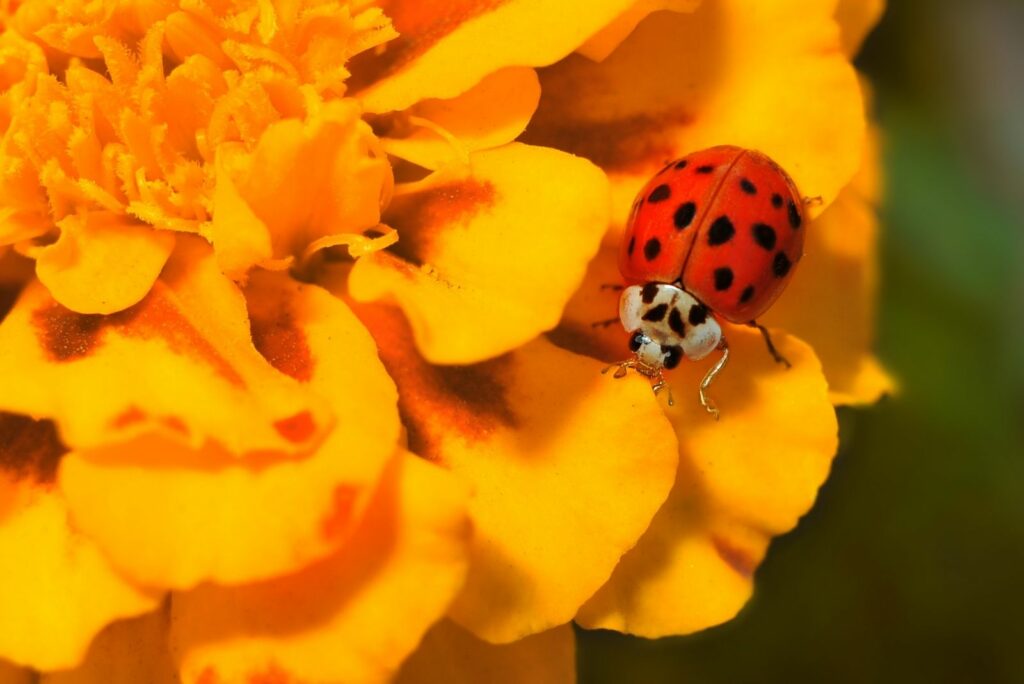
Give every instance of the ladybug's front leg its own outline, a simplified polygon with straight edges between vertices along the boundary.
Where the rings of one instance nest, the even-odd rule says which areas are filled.
[[[711,414],[716,420],[720,420],[720,412],[712,401],[707,397],[706,392],[714,379],[723,369],[729,357],[729,348],[724,337],[717,347],[723,352],[721,357],[715,364],[706,374],[700,384],[699,391],[699,396],[700,402],[707,412]]]
[[[792,364],[783,356],[779,353],[774,345],[768,330],[763,326],[759,324],[755,321],[751,321],[748,326],[757,328],[761,333],[767,347],[768,351],[776,362],[784,364],[787,368],[791,368]]]

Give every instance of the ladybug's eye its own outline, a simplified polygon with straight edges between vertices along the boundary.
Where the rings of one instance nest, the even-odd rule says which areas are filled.
[[[643,343],[643,338],[644,336],[642,332],[638,331],[631,336],[629,343],[629,347],[631,351],[636,352],[640,349]]]
[[[666,369],[672,369],[679,365],[682,358],[682,352],[680,347],[676,346],[670,346],[665,349],[665,354],[663,364]]]

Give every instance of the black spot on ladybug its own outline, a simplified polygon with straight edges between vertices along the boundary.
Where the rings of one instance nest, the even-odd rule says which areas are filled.
[[[772,250],[776,243],[776,231],[770,226],[762,223],[758,223],[753,226],[752,230],[753,236],[758,245],[768,251]]]
[[[637,330],[631,337],[629,343],[629,347],[631,351],[635,352],[639,350],[642,345],[643,341],[643,333]]]
[[[696,208],[695,204],[692,202],[686,202],[678,207],[674,215],[674,224],[677,229],[682,230],[689,226],[695,216]]]
[[[740,304],[744,304],[748,302],[754,296],[755,289],[753,285],[748,285],[743,291],[739,299]]]
[[[703,165],[696,168],[696,173],[701,174],[708,174],[712,173],[715,167],[712,165]]]
[[[663,303],[649,309],[642,317],[642,320],[653,322],[659,322],[663,320],[668,309],[668,304]]]
[[[800,228],[802,220],[795,203],[791,199],[788,203],[788,213],[790,225],[794,229]]]
[[[644,252],[645,258],[649,261],[656,259],[660,252],[661,248],[660,241],[656,238],[651,238],[644,244]]]
[[[670,197],[671,193],[670,187],[666,184],[659,184],[648,196],[648,201],[652,203],[662,202]]]
[[[669,315],[669,326],[675,333],[681,337],[685,336],[685,326],[680,312],[678,308],[673,308]]]
[[[658,293],[659,288],[657,283],[651,283],[645,284],[641,291],[641,298],[643,303],[648,304],[653,302]]]
[[[720,291],[724,291],[730,288],[734,279],[733,271],[727,267],[722,267],[714,270],[714,285],[716,290]]]
[[[757,191],[756,187],[750,180],[746,178],[742,178],[740,181],[740,186],[743,192],[750,195],[755,195]]]
[[[701,304],[695,304],[691,306],[688,315],[688,320],[691,325],[697,326],[705,323],[707,315],[707,308]]]
[[[688,162],[686,159],[681,159],[675,163],[675,169],[679,170],[683,169],[687,166]]]
[[[627,254],[631,257],[633,253],[635,248],[635,236],[631,236],[629,244],[627,250]]]
[[[708,238],[708,244],[712,246],[717,246],[725,243],[732,239],[735,233],[734,227],[731,221],[728,217],[723,215],[717,218],[713,223],[709,231]]]
[[[777,209],[783,207],[783,199],[781,195],[777,193],[774,193],[771,199],[772,205]]]
[[[773,261],[773,272],[776,277],[781,278],[786,276],[792,265],[791,261],[784,252],[778,252]]]
[[[663,364],[665,368],[670,370],[677,367],[683,356],[682,349],[678,346],[675,345],[663,348],[665,353]]]

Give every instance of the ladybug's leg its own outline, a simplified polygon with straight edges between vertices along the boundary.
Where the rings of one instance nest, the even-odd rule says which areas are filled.
[[[706,374],[700,384],[699,393],[700,403],[716,420],[720,420],[720,413],[714,403],[707,397],[706,392],[712,382],[725,366],[729,356],[729,349],[726,341],[723,337],[718,347],[723,353],[721,357],[715,364]]]
[[[590,327],[596,328],[600,327],[605,328],[620,322],[620,318],[616,317],[600,321],[592,322]]]
[[[674,399],[671,391],[671,387],[666,383],[663,376],[659,373],[657,377],[657,382],[652,385],[652,390],[656,396],[662,389],[666,389],[668,393],[668,406],[674,406]]]
[[[823,198],[820,196],[816,196],[812,197],[804,197],[803,200],[804,206],[808,208],[813,207],[819,206],[823,204]]]
[[[787,368],[791,368],[792,364],[783,356],[779,353],[774,345],[768,330],[763,326],[759,324],[755,321],[751,321],[748,326],[757,328],[761,333],[767,347],[768,351],[776,362],[784,364]]]
[[[600,290],[609,290],[618,292],[625,289],[625,285],[621,284],[613,283],[605,283],[600,285]]]

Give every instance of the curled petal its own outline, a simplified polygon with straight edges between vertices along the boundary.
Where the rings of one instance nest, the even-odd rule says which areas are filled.
[[[90,645],[85,660],[75,669],[44,674],[40,676],[37,684],[178,684],[179,680],[168,647],[168,611],[157,610],[135,618],[117,621],[109,625],[97,635]]]
[[[447,165],[467,162],[469,153],[509,143],[522,133],[536,108],[540,97],[540,88],[536,73],[533,69],[521,67],[507,67],[487,76],[471,89],[452,99],[430,99],[421,101],[404,113],[391,115],[399,120],[381,130],[383,147],[388,153],[429,169],[437,169]]]
[[[30,250],[37,263],[36,271],[40,280],[63,307],[82,314],[108,314],[124,310],[138,303],[149,291],[170,255],[175,243],[174,234],[157,231],[116,215],[92,211],[83,216],[71,215],[58,222],[62,234],[54,244]]]
[[[832,16],[835,0],[782,0],[752,3],[741,0],[706,1],[692,14],[660,12],[648,17],[612,55],[598,64],[576,54],[540,72],[543,96],[537,112],[522,140],[585,155],[608,172],[613,183],[613,217],[624,222],[639,187],[669,160],[706,147],[728,144],[757,149],[771,156],[792,175],[804,196],[820,196],[827,205],[855,172],[861,154],[865,124],[861,94],[855,73],[840,49],[838,31]]]
[[[64,460],[59,483],[68,500],[77,525],[98,542],[120,570],[140,583],[182,588],[207,580],[228,584],[253,581],[292,572],[334,552],[358,524],[384,467],[393,452],[399,430],[395,388],[378,360],[373,340],[343,303],[315,286],[300,285],[280,274],[255,273],[246,289],[254,343],[275,368],[303,383],[303,387],[325,400],[336,418],[333,430],[313,453],[299,458],[238,459],[211,442],[198,451],[158,434],[146,434],[133,441],[71,454]]]
[[[669,10],[677,12],[693,12],[703,0],[634,0],[633,4],[608,25],[587,40],[583,45],[578,48],[577,52],[595,61],[600,61],[604,59],[629,36],[639,23],[650,14],[659,10]]]
[[[366,305],[355,309],[377,339],[384,363],[398,384],[401,410],[411,450],[451,470],[473,488],[470,506],[474,527],[471,569],[465,587],[450,612],[455,621],[489,642],[507,642],[567,622],[586,599],[607,579],[620,556],[636,542],[669,491],[677,458],[672,432],[646,382],[635,376],[621,381],[600,374],[601,363],[559,349],[542,338],[497,359],[470,366],[431,366],[420,357],[410,343],[407,327],[394,309]]]
[[[885,0],[839,0],[835,12],[835,17],[840,28],[842,45],[845,52],[849,57],[853,57],[858,52],[863,41],[878,22],[885,9]]]
[[[65,448],[59,441],[53,423],[0,412],[0,578],[0,606],[0,658],[41,669],[73,668],[83,657],[90,640],[106,624],[121,617],[139,614],[154,608],[160,596],[133,586],[116,574],[95,544],[71,526],[64,499],[53,490],[52,479]]]
[[[573,50],[630,6],[630,0],[577,0],[555,3],[544,0],[500,0],[494,3],[463,0],[456,2],[430,3],[413,0],[387,0],[379,4],[393,21],[400,37],[387,43],[379,53],[365,53],[352,61],[353,85],[368,112],[400,111],[426,98],[452,98],[466,91],[488,74],[508,66],[539,66],[553,63]]]
[[[387,681],[407,655],[414,650],[429,626],[439,619],[465,576],[468,527],[464,491],[448,473],[401,452],[393,461],[358,531],[335,555],[300,572],[266,582],[232,588],[209,585],[172,597],[171,643],[184,683],[206,682],[301,681],[362,683]]]
[[[875,302],[877,291],[877,264],[879,160],[876,135],[869,139],[861,169],[832,205],[808,226],[805,256],[786,293],[760,321],[765,324],[789,330],[811,344],[819,356],[829,383],[831,397],[836,404],[869,404],[894,389],[894,382],[871,351],[874,340]]]
[[[252,347],[244,300],[237,288],[221,274],[207,248],[198,241],[179,239],[179,249],[148,296],[135,306],[111,316],[76,314],[54,301],[40,284],[28,286],[0,329],[0,375],[20,391],[0,394],[0,409],[56,419],[66,442],[76,450],[116,442],[155,428],[196,448],[213,438],[235,455],[271,450],[286,454],[300,453],[319,443],[332,420],[323,401],[291,379],[274,370]]]
[[[837,445],[837,423],[821,368],[810,347],[792,337],[775,334],[775,343],[794,366],[789,370],[771,360],[757,331],[729,326],[727,333],[733,358],[711,388],[712,397],[723,413],[720,421],[713,420],[696,401],[696,388],[711,361],[685,364],[672,373],[677,405],[667,412],[679,439],[680,461],[675,487],[638,544],[624,556],[608,583],[585,604],[575,619],[586,628],[608,628],[648,637],[688,633],[721,623],[734,616],[751,594],[753,574],[772,536],[788,531],[812,505],[818,489],[826,477]]]
[[[518,346],[557,324],[563,305],[581,280],[586,264],[595,251],[607,224],[607,184],[602,172],[587,161],[548,149],[513,144],[471,155],[469,168],[443,171],[395,198],[384,220],[399,232],[399,242],[389,252],[376,252],[356,262],[348,282],[351,296],[359,301],[395,301],[408,315],[419,351],[434,363],[469,363],[498,355]],[[557,183],[542,180],[557,178]]]
[[[448,619],[436,624],[426,635],[419,647],[405,663],[395,680],[396,684],[470,684],[481,682],[492,684],[575,684],[575,637],[571,627],[566,625],[524,638],[513,643],[496,645],[480,640]]]
[[[330,101],[304,121],[289,119],[270,124],[261,135],[252,154],[235,147],[222,148],[218,157],[218,188],[215,196],[214,217],[207,232],[224,270],[238,278],[250,267],[270,259],[281,259],[304,254],[308,245],[326,236],[347,233],[359,233],[380,223],[380,210],[391,188],[391,169],[382,151],[375,149],[375,139],[367,124],[361,121],[358,107],[353,100]]]

